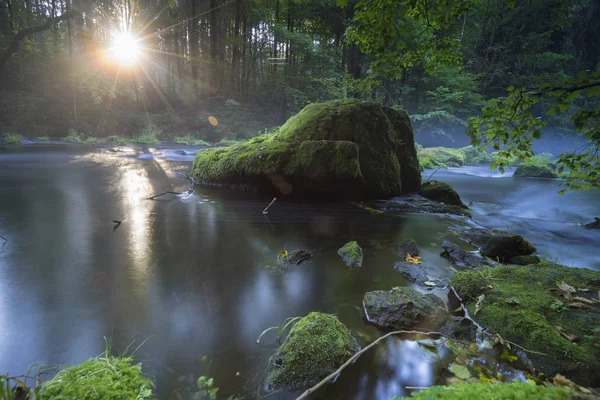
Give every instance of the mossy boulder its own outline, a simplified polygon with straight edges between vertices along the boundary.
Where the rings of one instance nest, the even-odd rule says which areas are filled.
[[[585,386],[598,387],[600,383],[600,337],[595,333],[600,319],[600,303],[593,304],[593,299],[600,288],[600,272],[577,268],[571,268],[549,263],[542,263],[526,266],[501,266],[494,268],[485,267],[477,271],[460,272],[452,278],[451,284],[465,303],[469,314],[478,323],[492,332],[500,334],[504,339],[515,343],[528,350],[527,355],[537,369],[547,377],[560,373],[579,384]],[[562,281],[578,291],[572,295],[588,299],[583,308],[569,308],[568,304],[576,301],[569,301],[562,297],[557,287]],[[573,342],[562,336],[557,327],[562,328],[568,335],[576,335],[578,342]],[[486,295],[479,311],[475,315],[476,299],[482,294]]]
[[[363,250],[356,241],[350,241],[338,250],[338,254],[343,260],[346,265],[350,267],[361,267],[363,260]]]
[[[295,324],[286,338],[275,354],[271,357],[266,379],[266,385],[269,390],[280,389],[295,391],[301,391],[314,385],[333,372],[361,348],[345,325],[340,322],[334,315],[314,312],[301,319]]]
[[[152,381],[142,375],[141,366],[133,364],[132,358],[125,358],[108,356],[91,359],[81,364],[62,370],[52,379],[43,384],[37,398],[43,400],[68,399],[104,399],[108,400],[146,398],[151,398],[154,385]],[[142,395],[147,397],[137,397]]]
[[[565,388],[541,386],[525,382],[514,382],[512,383],[503,383],[489,384],[485,383],[463,384],[459,384],[447,386],[436,386],[417,392],[413,392],[410,397],[403,397],[402,400],[433,400],[437,399],[448,400],[481,399],[506,400],[514,400],[518,399],[529,400],[567,400],[571,399],[569,390]]]
[[[367,320],[377,326],[384,329],[412,330],[413,329],[436,329],[442,326],[448,319],[449,315],[445,308],[444,302],[438,297],[433,294],[424,294],[411,288],[405,287],[396,287],[389,291],[385,291],[379,290],[366,293],[363,302],[364,309]]]
[[[445,183],[436,180],[426,181],[428,182],[423,183],[419,194],[426,198],[430,200],[441,202],[450,205],[454,205],[463,208],[467,209],[467,207],[462,201],[460,197],[456,191],[449,185]]]
[[[363,102],[356,100],[340,100],[323,103],[313,103],[291,118],[275,134],[260,136],[245,143],[224,148],[197,152],[191,174],[202,183],[248,187],[264,192],[286,195],[336,194],[348,198],[375,198],[419,191],[421,182],[420,169],[416,153],[411,123],[407,113],[399,108],[388,108],[374,102]]]
[[[548,165],[529,165],[525,164],[518,167],[515,171],[513,176],[518,177],[548,178],[558,178],[558,174]]]
[[[513,258],[519,256],[526,256],[532,254],[537,250],[534,245],[527,241],[522,236],[507,232],[498,230],[491,230],[480,228],[472,228],[462,234],[462,238],[474,245],[480,248],[481,254],[494,260],[497,260],[502,263],[506,263]]]

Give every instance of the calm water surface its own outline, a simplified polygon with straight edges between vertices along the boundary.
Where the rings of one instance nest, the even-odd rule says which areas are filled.
[[[366,291],[409,284],[391,267],[398,259],[393,249],[406,238],[414,238],[421,247],[424,264],[432,276],[452,276],[451,266],[439,256],[442,240],[459,240],[449,229],[472,223],[519,232],[534,243],[542,254],[570,265],[600,270],[599,233],[578,226],[600,215],[600,192],[557,194],[559,181],[513,179],[509,174],[501,176],[483,166],[437,171],[435,178],[452,184],[467,203],[473,201],[474,222],[442,216],[411,214],[374,216],[350,204],[276,202],[267,216],[261,213],[270,200],[247,193],[217,191],[199,187],[190,197],[164,196],[150,202],[145,198],[164,189],[185,190],[189,184],[170,169],[190,169],[193,156],[167,150],[130,149],[120,153],[56,146],[50,147],[0,148],[0,234],[8,240],[0,253],[0,372],[16,375],[26,372],[31,364],[75,364],[104,351],[104,336],[113,338],[115,349],[124,348],[135,339],[132,349],[146,340],[135,355],[149,375],[155,378],[160,399],[188,398],[198,375],[212,375],[223,393],[257,398],[265,394],[261,387],[263,372],[277,344],[272,336],[259,345],[255,340],[265,328],[280,324],[285,318],[319,310],[337,314],[363,345],[381,334],[362,319],[361,300]],[[438,381],[440,367],[437,356],[420,348],[416,342],[392,339],[362,357],[334,383],[318,394],[321,399],[386,399],[410,393],[406,386],[430,386]],[[286,273],[272,272],[277,254],[285,248],[310,250],[315,257]],[[357,240],[365,250],[363,268],[349,270],[335,252],[349,240]],[[280,392],[269,398],[294,398],[293,394]],[[119,228],[113,231],[114,220],[125,220]]]

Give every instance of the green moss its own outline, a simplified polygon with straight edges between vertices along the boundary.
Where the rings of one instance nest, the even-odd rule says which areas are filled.
[[[195,140],[193,143],[193,145],[198,146],[209,146],[212,145],[208,142],[204,140]]]
[[[101,142],[102,140],[100,138],[92,137],[87,137],[84,142],[84,143],[89,144],[96,144]]]
[[[434,180],[423,183],[419,194],[428,199],[435,201],[442,202],[446,204],[452,205],[459,206],[463,208],[468,208],[464,204],[460,198],[457,192],[449,185],[445,183]]]
[[[197,140],[196,138],[191,135],[185,135],[187,136],[179,137],[175,137],[174,139],[174,143],[179,144],[190,145],[194,144]]]
[[[389,196],[398,194],[402,191],[416,191],[420,186],[420,173],[409,117],[403,109],[381,107],[378,103],[353,100],[309,104],[299,114],[289,119],[275,134],[259,136],[245,143],[232,145],[225,151],[199,152],[194,162],[193,175],[203,181],[219,183],[253,183],[257,180],[272,180],[276,174],[293,183],[296,178],[304,178],[303,185],[314,191],[328,191],[323,184],[318,188],[305,180],[318,178],[329,183],[342,180],[346,184],[350,181],[364,197]]]
[[[216,146],[221,147],[227,147],[235,145],[238,145],[244,142],[242,141],[240,141],[228,139],[223,139],[216,143]]]
[[[473,165],[490,164],[492,161],[490,155],[483,151],[478,150],[471,146],[467,146],[459,149],[464,156],[465,160],[465,165]]]
[[[338,254],[344,261],[349,267],[361,267],[363,259],[363,250],[356,241],[350,241],[338,250]]]
[[[153,386],[153,382],[142,375],[141,367],[133,364],[132,358],[107,357],[91,359],[83,363],[66,369],[58,373],[54,378],[43,384],[39,399],[44,400],[70,399],[87,400],[105,399],[109,400],[132,399],[147,399],[152,397],[151,391]]]
[[[266,380],[268,387],[272,389],[284,388],[290,390],[302,390],[317,383],[336,369],[355,353],[359,350],[359,346],[348,330],[335,316],[323,313],[313,312],[298,321],[270,361],[270,365]]]
[[[41,142],[46,142],[50,140],[51,139],[47,136],[43,136],[41,137],[37,137],[37,140]]]
[[[432,160],[432,162],[436,165],[451,163],[454,163],[460,166],[465,165],[465,155],[460,149],[440,147],[430,147],[428,148],[423,148],[419,153],[419,157],[426,157]]]
[[[404,397],[405,400],[431,400],[435,399],[452,400],[477,399],[512,400],[519,400],[523,399],[532,400],[569,400],[569,390],[564,388],[540,386],[526,382],[515,382],[513,383],[507,383],[487,384],[483,383],[467,384],[459,384],[447,386],[435,386],[419,392],[412,393],[411,397]]]
[[[143,133],[139,135],[134,137],[133,137],[129,140],[127,140],[127,142],[132,143],[142,144],[155,145],[159,145],[160,141],[154,135],[147,133]]]
[[[62,138],[61,140],[65,142],[72,143],[82,143],[83,141],[81,134],[74,129],[70,129],[68,130],[68,134],[67,136]]]
[[[548,166],[544,165],[521,165],[515,170],[514,175],[516,177],[525,177],[548,178],[557,178],[558,174],[554,170]]]
[[[600,349],[596,348],[592,340],[588,339],[597,325],[597,312],[594,308],[582,309],[569,308],[558,312],[550,306],[559,298],[555,290],[557,282],[564,282],[576,288],[586,288],[597,294],[600,284],[600,272],[576,268],[570,268],[544,262],[538,264],[523,266],[502,266],[495,268],[486,267],[478,271],[460,272],[452,278],[451,284],[466,303],[471,316],[479,323],[492,332],[497,332],[505,339],[513,342],[531,351],[545,354],[526,353],[534,364],[547,376],[551,376],[558,372],[583,385],[592,385],[600,374]],[[560,326],[579,338],[577,345],[561,336],[555,326]],[[486,294],[482,309],[475,315],[475,298],[481,294]]]
[[[419,156],[419,159],[421,171],[427,169],[433,169],[436,167],[431,159],[431,158]]]
[[[9,133],[5,134],[3,140],[5,145],[6,144],[20,144],[20,143],[23,138],[23,136],[15,133]]]

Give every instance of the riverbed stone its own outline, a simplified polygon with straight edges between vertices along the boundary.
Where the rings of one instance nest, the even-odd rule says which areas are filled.
[[[285,389],[291,391],[302,391],[314,385],[333,372],[361,348],[346,326],[334,315],[316,312],[312,312],[295,323],[283,343],[270,359],[266,380],[266,385],[269,390]]]
[[[449,313],[445,309],[444,303],[440,298],[433,294],[424,294],[414,289],[406,287],[396,287],[389,291],[377,290],[366,293],[363,302],[366,319],[371,323],[381,328],[386,329],[408,330],[417,329],[436,329],[443,325],[449,317]]]
[[[258,136],[245,143],[224,148],[199,151],[194,160],[192,174],[199,182],[210,185],[247,186],[261,192],[286,196],[307,196],[316,195],[339,196],[346,198],[377,198],[415,192],[420,189],[421,180],[412,127],[408,114],[403,109],[383,107],[378,103],[349,99],[310,104],[295,116],[289,119],[275,134]]]
[[[459,267],[467,268],[476,269],[482,266],[489,265],[489,262],[482,257],[476,254],[467,251],[461,248],[457,245],[451,242],[444,240],[441,247],[445,250],[441,254],[441,256],[446,258],[453,264]]]
[[[415,240],[413,239],[407,239],[399,245],[397,246],[395,250],[396,254],[400,257],[405,258],[407,254],[408,254],[414,257],[419,256],[419,251],[418,246]]]
[[[384,211],[397,212],[431,213],[432,214],[446,214],[462,216],[471,218],[472,215],[470,210],[462,207],[429,200],[417,195],[418,196],[413,195],[411,196],[406,196],[396,197],[386,202],[383,208]]]
[[[432,180],[423,183],[419,194],[427,199],[451,205],[458,206],[465,209],[467,208],[456,191],[448,184],[436,180]]]
[[[525,164],[518,167],[515,171],[513,177],[522,177],[545,178],[558,178],[558,174],[554,170],[548,166],[544,165],[529,165]]]
[[[579,268],[572,268],[547,262],[523,266],[505,265],[494,268],[485,267],[477,271],[464,271],[457,274],[451,279],[451,284],[462,299],[470,316],[482,327],[528,350],[527,355],[538,371],[549,377],[559,373],[584,386],[598,387],[600,383],[600,334],[596,331],[600,320],[600,302],[596,301],[600,287],[600,272]],[[576,289],[571,300],[566,299],[557,285],[564,283]],[[561,327],[567,334],[577,336],[577,341],[573,342],[561,335],[557,327]],[[485,295],[477,313],[475,313],[477,300],[481,295]],[[574,297],[586,298],[586,301],[575,300]]]
[[[533,253],[537,250],[532,244],[519,235],[508,232],[497,230],[492,230],[481,228],[472,228],[462,233],[461,237],[468,242],[480,248],[481,254],[492,259],[504,263],[508,262],[511,258],[519,256],[529,255]]]
[[[338,250],[338,254],[343,260],[346,265],[350,267],[361,267],[363,260],[363,250],[356,241],[350,241]]]
[[[465,342],[469,342],[472,343],[476,341],[477,335],[477,327],[471,319],[464,317],[455,316],[451,316],[446,323],[440,330],[441,333],[446,336],[453,339]]]

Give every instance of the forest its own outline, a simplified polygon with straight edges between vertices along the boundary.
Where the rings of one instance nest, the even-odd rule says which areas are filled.
[[[107,399],[423,399],[600,399],[600,85],[600,0],[0,0],[0,400]]]

